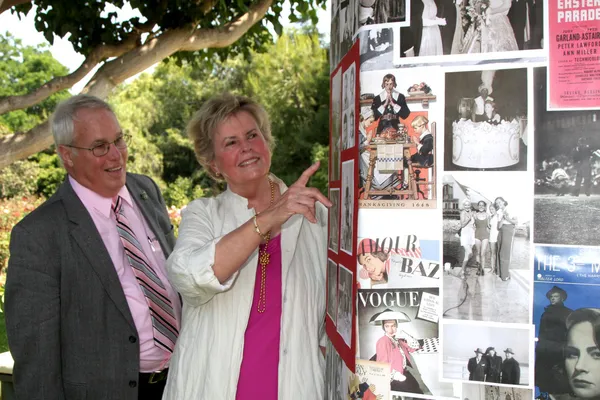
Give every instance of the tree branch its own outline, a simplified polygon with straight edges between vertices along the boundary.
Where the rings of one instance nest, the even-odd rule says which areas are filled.
[[[5,97],[0,100],[0,115],[14,110],[23,109],[39,103],[58,91],[71,87],[85,77],[97,64],[106,59],[112,57],[117,57],[136,47],[137,42],[142,32],[130,35],[125,42],[115,46],[111,45],[100,46],[92,51],[77,70],[68,75],[54,78],[41,86],[34,91],[23,95]]]
[[[0,0],[0,14],[14,6],[22,4],[28,3],[32,0]]]
[[[27,132],[17,133],[0,137],[0,169],[4,168],[16,160],[23,159],[47,148],[53,144],[53,138],[51,134],[49,121],[45,121]]]
[[[236,20],[226,24],[222,27],[218,28],[212,28],[196,29],[181,49],[181,51],[194,51],[206,48],[217,48],[229,46],[236,41],[256,23],[262,19],[272,4],[274,0],[263,0],[250,8],[247,13],[241,16]]]

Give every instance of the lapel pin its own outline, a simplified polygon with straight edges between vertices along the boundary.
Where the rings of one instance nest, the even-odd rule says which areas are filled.
[[[143,200],[147,200],[148,198],[148,194],[144,191],[143,190],[140,194],[140,195]]]

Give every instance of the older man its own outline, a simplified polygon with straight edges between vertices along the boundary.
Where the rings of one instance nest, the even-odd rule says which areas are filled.
[[[501,383],[506,384],[511,384],[516,385],[520,384],[520,366],[518,361],[514,359],[514,352],[510,347],[504,350],[505,355],[505,359],[502,364],[501,379]]]
[[[164,263],[174,244],[174,236],[163,198],[156,184],[149,177],[126,173],[127,139],[109,105],[93,96],[81,95],[71,98],[59,105],[53,117],[52,129],[57,150],[69,176],[53,196],[14,227],[10,247],[11,252],[6,285],[6,320],[9,345],[15,361],[14,380],[17,398],[30,400],[41,399],[112,399],[129,400],[161,398],[169,362],[178,333],[181,309],[180,299],[166,278]]]
[[[475,351],[476,356],[468,360],[469,381],[485,381],[489,370],[489,361],[481,348],[477,348]]]

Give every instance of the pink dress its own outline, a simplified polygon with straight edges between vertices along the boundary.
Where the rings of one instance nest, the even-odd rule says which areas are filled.
[[[281,234],[269,241],[268,250],[270,261],[266,269],[266,309],[264,313],[258,313],[257,308],[261,283],[261,267],[259,263],[257,269],[253,301],[245,336],[243,355],[236,395],[236,400],[278,400],[278,374],[280,339],[280,328],[282,305]],[[259,251],[263,250],[264,245],[261,245]]]

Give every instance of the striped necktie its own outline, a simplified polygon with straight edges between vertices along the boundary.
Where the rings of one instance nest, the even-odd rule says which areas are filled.
[[[126,217],[122,206],[123,200],[120,196],[113,200],[112,207],[116,217],[117,228],[126,256],[148,304],[152,321],[154,340],[156,346],[172,353],[178,334],[178,325],[173,306],[166,289],[159,277],[152,268],[141,246]]]

